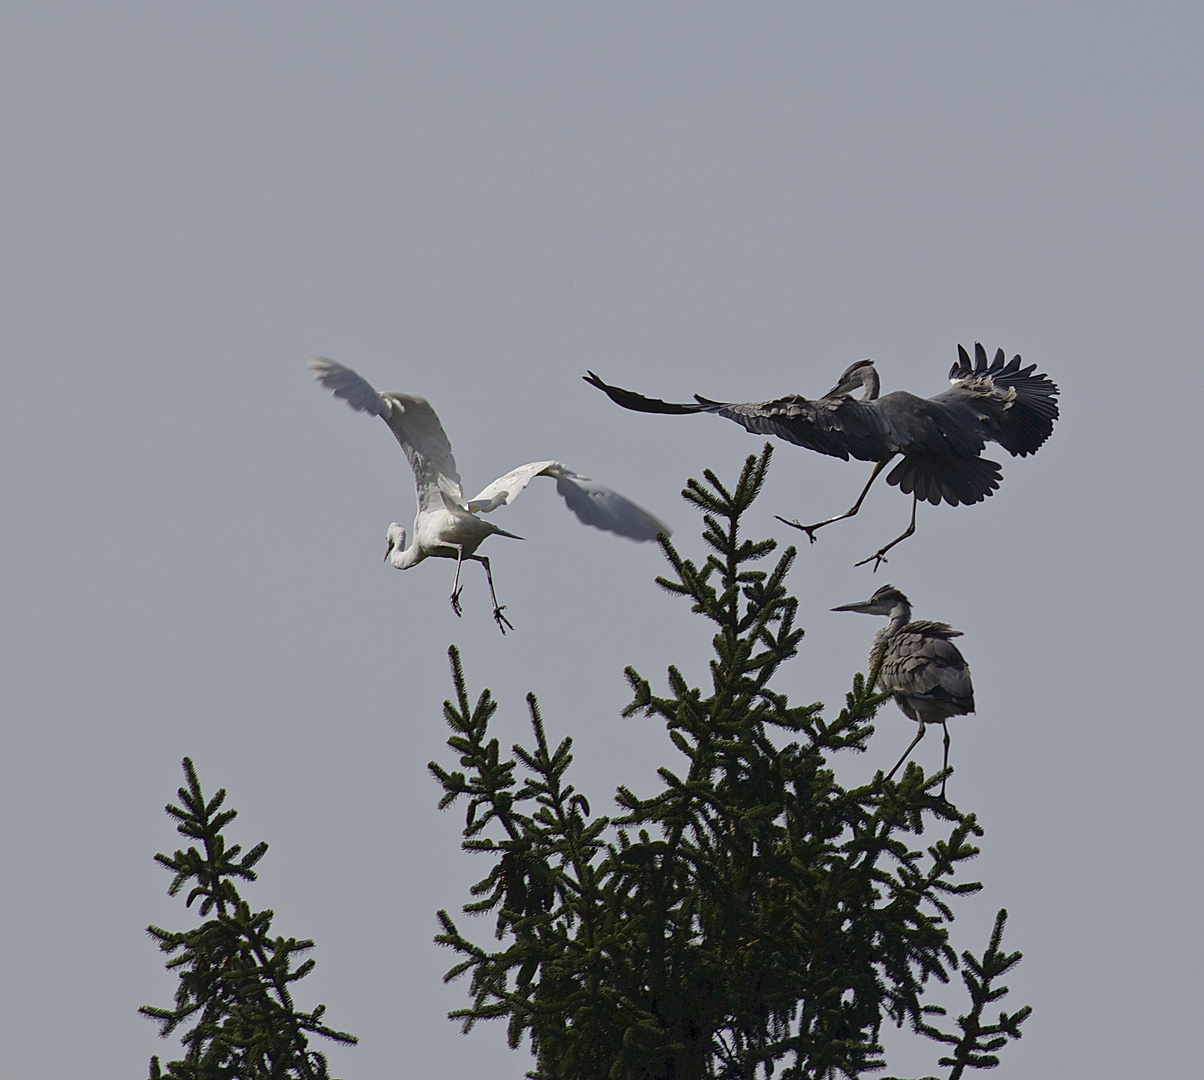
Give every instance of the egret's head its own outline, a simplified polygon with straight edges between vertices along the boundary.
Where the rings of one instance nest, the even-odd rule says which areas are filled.
[[[879,378],[872,361],[866,358],[851,365],[841,376],[835,387],[823,396],[827,398],[848,396],[859,388],[864,388],[863,400],[874,400],[879,394]]]
[[[387,546],[385,556],[385,561],[389,561],[394,552],[400,552],[405,550],[407,537],[405,528],[395,522],[389,525],[386,536]]]
[[[832,609],[834,611],[851,611],[879,615],[889,615],[900,607],[906,608],[910,612],[910,605],[905,595],[891,585],[884,585],[875,592],[871,598],[867,601],[839,606]]]

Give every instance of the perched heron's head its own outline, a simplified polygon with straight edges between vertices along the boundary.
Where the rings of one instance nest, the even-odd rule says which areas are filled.
[[[406,531],[404,527],[395,522],[389,525],[386,536],[387,546],[384,560],[388,561],[395,551],[400,552],[406,548]]]
[[[878,589],[868,601],[844,605],[833,608],[832,611],[851,611],[879,615],[889,615],[900,606],[910,610],[910,605],[906,596],[889,584]]]
[[[873,400],[878,396],[880,384],[878,375],[872,361],[865,359],[852,364],[841,376],[834,388],[824,395],[825,398],[848,396],[861,387],[865,390],[861,400]]]

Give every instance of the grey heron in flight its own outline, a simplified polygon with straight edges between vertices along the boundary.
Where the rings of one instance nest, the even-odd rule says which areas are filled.
[[[888,776],[888,781],[906,760],[925,733],[927,724],[940,724],[944,730],[944,770],[948,770],[949,735],[946,722],[949,717],[974,712],[973,688],[968,663],[950,639],[962,635],[945,624],[921,620],[911,622],[911,608],[907,597],[891,585],[884,585],[867,601],[844,605],[831,609],[889,616],[889,623],[874,636],[869,659],[870,671],[878,669],[877,684],[883,692],[891,693],[902,712],[920,725],[916,736]],[[945,782],[942,778],[941,799],[945,797]]]
[[[488,558],[474,553],[481,543],[492,534],[522,540],[479,516],[513,501],[531,480],[540,475],[555,478],[559,493],[581,522],[641,542],[671,531],[664,523],[615,491],[548,459],[521,465],[488,484],[472,501],[465,498],[450,443],[434,410],[426,400],[410,394],[378,392],[356,372],[329,359],[312,356],[308,365],[318,380],[353,409],[381,417],[387,423],[410,461],[417,489],[417,511],[412,542],[407,546],[406,530],[395,521],[388,528],[385,560],[401,571],[410,568],[429,557],[454,558],[457,564],[450,601],[456,616],[461,615],[460,574],[463,561],[469,559],[483,564],[491,594],[494,618],[503,634],[512,627],[497,600]]]
[[[771,435],[829,456],[875,462],[873,472],[850,510],[810,526],[778,517],[785,524],[801,529],[813,543],[817,529],[857,514],[872,483],[894,458],[901,456],[886,481],[914,497],[908,529],[858,565],[874,560],[874,570],[885,560],[886,552],[915,532],[916,505],[921,498],[936,506],[943,501],[953,505],[978,503],[997,489],[1002,478],[1000,465],[981,456],[988,440],[999,444],[1015,457],[1034,453],[1049,436],[1058,413],[1058,388],[1045,374],[1034,374],[1036,364],[1022,368],[1019,354],[1008,363],[1001,348],[989,365],[982,344],[976,344],[974,364],[959,344],[959,359],[950,370],[951,389],[927,399],[899,390],[879,397],[880,381],[872,360],[853,363],[829,392],[814,401],[795,395],[762,402],[724,403],[696,395],[695,403],[669,403],[604,383],[592,370],[583,378],[621,406],[634,411],[669,414],[714,413],[732,419],[753,433]],[[849,396],[860,388],[860,399]]]

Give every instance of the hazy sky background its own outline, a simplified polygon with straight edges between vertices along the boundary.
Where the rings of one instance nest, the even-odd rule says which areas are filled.
[[[136,1007],[169,1004],[175,985],[143,928],[193,924],[152,857],[180,840],[161,807],[175,797],[183,755],[240,810],[233,838],[271,844],[248,899],[276,911],[278,933],[316,938],[317,967],[298,995],[363,1041],[329,1056],[348,1079],[520,1077],[529,1063],[494,1025],[463,1038],[444,1014],[466,1002],[466,983],[440,984],[452,956],[432,946],[436,908],[457,909],[486,865],[458,851],[462,811],[439,812],[426,763],[446,752],[447,644],[461,644],[472,689],[494,688],[503,742],[526,737],[525,691],[538,693],[551,733],[576,739],[576,782],[603,813],[618,782],[649,792],[666,740],[643,719],[619,720],[629,662],[662,687],[667,663],[703,677],[707,628],[655,585],[660,553],[577,525],[544,479],[495,519],[527,541],[489,541],[498,591],[517,630],[503,640],[491,621],[483,573],[469,566],[461,621],[447,605],[453,567],[434,561],[402,575],[381,563],[386,525],[414,518],[412,478],[386,427],[333,401],[304,368],[312,352],[352,365],[379,388],[424,394],[442,416],[470,494],[513,464],[550,457],[615,486],[669,521],[685,554],[699,555],[698,518],[677,493],[707,466],[729,479],[762,443],[729,421],[625,414],[579,380],[586,369],[656,396],[746,399],[825,391],[850,361],[874,357],[887,389],[939,393],[959,342],[1019,352],[1062,386],[1062,420],[1036,457],[1003,461],[1002,490],[976,508],[921,507],[918,532],[877,575],[852,565],[904,527],[909,501],[881,484],[861,515],[804,544],[791,579],[809,635],[780,684],[794,700],[839,706],[881,620],[827,611],[892,581],[912,597],[917,616],[955,624],[975,677],[978,715],[953,721],[951,798],[981,814],[983,894],[960,905],[954,944],[980,950],[997,906],[1011,910],[1008,944],[1025,952],[1009,1003],[1036,1007],[999,1077],[1185,1077],[1197,1067],[1201,985],[1200,465],[1204,10],[1197,4],[12,4],[0,11],[4,353],[0,683],[6,734],[0,777],[0,1033],[5,1075],[63,1080],[145,1076],[150,1053],[172,1054]],[[772,514],[815,519],[846,509],[870,470],[778,443],[769,483],[749,527],[797,544]],[[914,730],[890,705],[867,754],[841,765],[850,782],[892,763]],[[892,1072],[933,1072],[936,1049],[892,1034]],[[928,738],[917,756],[936,768],[941,741]]]

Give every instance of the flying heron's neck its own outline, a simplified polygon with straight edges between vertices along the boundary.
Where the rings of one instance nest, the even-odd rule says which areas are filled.
[[[880,391],[880,381],[876,369],[871,365],[867,365],[862,371],[863,394],[859,400],[868,401],[877,399]]]

